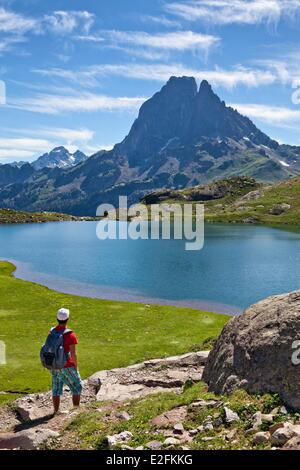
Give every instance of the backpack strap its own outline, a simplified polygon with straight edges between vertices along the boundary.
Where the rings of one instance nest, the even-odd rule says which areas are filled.
[[[70,329],[66,329],[63,331],[63,335],[74,332]]]

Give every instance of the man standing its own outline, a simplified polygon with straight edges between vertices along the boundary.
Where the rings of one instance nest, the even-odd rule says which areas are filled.
[[[77,337],[73,331],[66,328],[70,315],[69,309],[61,308],[57,313],[57,317],[58,325],[54,328],[55,332],[63,335],[63,346],[66,357],[66,363],[62,369],[52,369],[52,394],[54,410],[54,414],[59,411],[60,403],[60,398],[63,393],[63,388],[65,384],[70,390],[72,394],[73,404],[74,407],[79,407],[82,389],[81,378],[78,369],[76,350],[76,346],[78,343]]]

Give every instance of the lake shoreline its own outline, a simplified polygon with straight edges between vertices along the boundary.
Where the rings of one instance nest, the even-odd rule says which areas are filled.
[[[28,263],[21,262],[15,259],[1,257],[1,261],[12,263],[16,268],[13,274],[14,278],[41,285],[57,292],[70,295],[74,295],[94,299],[116,301],[133,303],[175,307],[182,308],[190,308],[196,310],[204,310],[222,315],[237,316],[243,313],[243,309],[239,307],[224,304],[212,301],[193,299],[180,300],[156,298],[142,295],[132,289],[126,289],[114,288],[110,286],[97,285],[77,282],[69,279],[65,279],[43,273],[38,273],[31,270]]]

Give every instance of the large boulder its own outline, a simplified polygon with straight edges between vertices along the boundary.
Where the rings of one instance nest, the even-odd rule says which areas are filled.
[[[297,345],[295,341],[300,340],[300,291],[289,294],[276,296],[262,301],[246,310],[242,315],[231,320],[226,324],[222,332],[208,358],[203,375],[203,380],[209,384],[209,391],[221,394],[231,393],[235,389],[242,388],[251,393],[278,393],[287,405],[300,411],[300,365],[298,365]]]

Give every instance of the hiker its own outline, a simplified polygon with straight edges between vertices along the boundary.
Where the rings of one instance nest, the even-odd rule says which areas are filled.
[[[78,342],[76,335],[72,330],[66,328],[70,315],[69,309],[61,308],[57,313],[57,319],[58,325],[51,329],[44,346],[42,347],[40,355],[43,366],[51,371],[52,375],[52,396],[55,415],[59,411],[60,403],[60,398],[63,393],[63,388],[65,384],[72,392],[73,406],[79,407],[82,389],[81,378],[77,366],[76,346]]]

